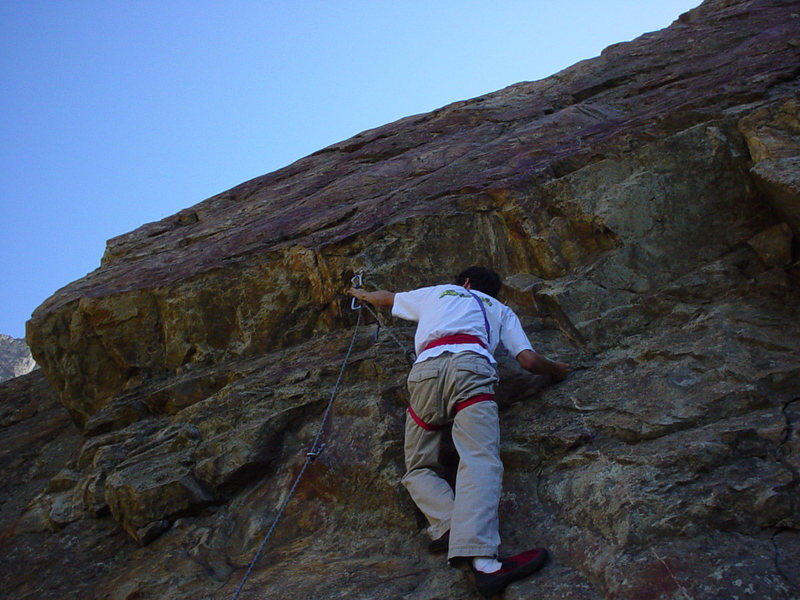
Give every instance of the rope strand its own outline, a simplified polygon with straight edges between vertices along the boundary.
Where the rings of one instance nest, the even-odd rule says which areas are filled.
[[[373,316],[376,320],[380,328],[385,329],[389,335],[403,352],[410,364],[412,364],[416,360],[416,356],[413,351],[407,349],[393,333],[391,329],[384,324],[380,317],[372,308],[368,303],[362,303]]]
[[[270,528],[261,543],[234,595],[232,600],[237,600],[245,584],[261,554],[268,540],[272,534],[291,499],[303,475],[310,464],[324,449],[327,444],[319,443],[335,397],[343,377],[344,372],[355,342],[356,336],[361,320],[362,311],[358,309],[358,317],[349,346],[341,367],[339,375],[324,413],[318,430],[301,469],[296,478],[287,496],[274,519]]]

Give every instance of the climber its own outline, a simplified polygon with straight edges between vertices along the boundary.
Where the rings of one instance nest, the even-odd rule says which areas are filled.
[[[359,288],[350,288],[349,295],[378,307],[390,307],[394,316],[417,322],[415,341],[417,358],[408,376],[410,398],[405,427],[405,459],[407,472],[401,481],[429,522],[428,533],[433,539],[428,548],[433,552],[447,550],[450,564],[469,558],[478,590],[485,598],[498,593],[511,582],[531,574],[543,567],[549,557],[545,548],[537,548],[506,559],[496,559],[499,546],[498,513],[503,468],[499,453],[499,429],[498,408],[494,401],[494,388],[498,378],[494,353],[500,343],[514,356],[522,367],[533,373],[547,375],[557,381],[564,380],[570,370],[567,364],[551,360],[533,350],[516,314],[496,298],[502,284],[499,274],[484,267],[470,267],[458,275],[453,285],[439,285],[398,293],[382,290],[369,292]],[[459,456],[455,492],[442,476],[443,468],[439,461],[442,430],[452,421],[452,439]]]

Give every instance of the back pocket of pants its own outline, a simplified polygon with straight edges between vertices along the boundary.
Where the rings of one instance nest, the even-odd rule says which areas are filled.
[[[424,365],[414,366],[408,376],[408,388],[410,396],[410,405],[415,414],[426,423],[433,424],[438,420],[438,397],[439,377],[441,372],[440,368],[422,364]]]
[[[470,356],[459,357],[456,362],[456,369],[459,371],[466,371],[476,375],[485,377],[491,380],[496,379],[496,371],[486,358],[473,354]]]
[[[424,366],[416,367],[416,366],[411,369],[407,380],[409,391],[412,389],[412,384],[430,384],[434,382],[428,380],[435,380],[439,377],[440,369],[436,367]]]

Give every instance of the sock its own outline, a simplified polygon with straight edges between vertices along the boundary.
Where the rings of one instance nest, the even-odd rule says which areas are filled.
[[[484,573],[492,573],[502,569],[502,563],[491,557],[473,557],[473,567],[477,570]]]

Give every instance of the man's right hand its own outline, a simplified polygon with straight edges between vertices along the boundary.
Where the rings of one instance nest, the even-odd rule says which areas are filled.
[[[350,288],[347,293],[360,301],[365,301],[377,307],[392,307],[394,303],[394,293],[383,290],[380,290],[369,292],[361,288]]]
[[[550,361],[551,363],[550,371],[549,375],[556,381],[563,381],[568,375],[571,368],[568,364],[562,362],[554,361]]]
[[[567,376],[570,370],[570,366],[566,363],[550,360],[543,355],[533,350],[524,350],[518,354],[516,358],[520,365],[527,370],[535,374],[547,375],[558,381],[563,381]]]

